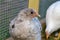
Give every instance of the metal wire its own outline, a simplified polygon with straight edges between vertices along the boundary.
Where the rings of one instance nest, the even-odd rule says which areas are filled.
[[[9,37],[9,29],[8,31],[9,27],[9,21],[13,19],[21,9],[29,7],[28,6],[28,0],[0,0],[0,40],[4,40]]]

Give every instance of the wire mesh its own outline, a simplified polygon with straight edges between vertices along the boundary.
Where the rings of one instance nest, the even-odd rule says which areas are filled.
[[[21,9],[29,7],[28,6],[28,0],[0,0],[0,40],[4,40],[9,37],[9,29],[8,31],[9,25],[9,20],[13,19]]]

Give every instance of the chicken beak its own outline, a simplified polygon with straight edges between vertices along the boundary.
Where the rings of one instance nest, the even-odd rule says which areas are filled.
[[[46,32],[46,39],[48,40],[49,36],[48,32]]]
[[[38,12],[35,12],[33,15],[33,17],[41,17]]]
[[[37,12],[36,15],[36,16],[41,17]]]
[[[41,17],[39,14],[38,17]]]
[[[48,37],[50,36],[46,35],[46,39],[48,39]]]

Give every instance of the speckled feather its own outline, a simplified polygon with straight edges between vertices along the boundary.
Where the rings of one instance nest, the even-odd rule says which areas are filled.
[[[9,31],[10,35],[15,39],[13,40],[41,40],[41,35],[42,27],[40,22],[37,17],[35,17],[30,20],[24,20],[23,18],[23,21],[22,18],[20,18],[21,16],[20,16],[17,18],[16,16],[16,18],[12,20],[10,24]],[[14,28],[12,28],[12,25],[14,25]],[[16,19],[18,19],[19,18],[20,19],[19,20]],[[19,21],[21,20],[22,20],[22,21]],[[29,19],[29,18],[28,17],[28,19]]]
[[[27,37],[27,39],[26,40],[33,40],[33,39],[30,39],[29,36],[32,38],[31,35],[35,36],[35,39],[34,40],[41,40],[41,31],[42,31],[42,27],[40,22],[37,17],[34,18],[30,21],[33,22],[33,23],[29,24],[29,26],[31,26],[31,28],[28,29],[28,30],[30,29],[31,32],[29,34],[26,34],[25,36],[23,35],[23,37]],[[11,21],[10,25],[13,25],[15,21],[15,19]],[[19,34],[19,32],[21,33],[20,31],[17,33],[17,31],[16,31],[16,34]],[[10,28],[10,34],[11,34],[11,30],[13,30]],[[14,36],[16,35],[14,34],[15,32],[13,33]],[[24,34],[22,33],[21,35]],[[34,23],[34,25],[33,24]],[[19,30],[21,30],[19,29]],[[34,31],[36,31],[34,32]],[[35,33],[33,34],[33,33]],[[28,36],[28,35],[30,35]],[[26,22],[26,21],[25,21]],[[27,24],[27,23],[26,23]],[[20,27],[21,28],[21,27]],[[18,30],[18,29],[17,29]],[[26,30],[25,31],[26,31]],[[17,35],[18,36],[18,35]],[[25,39],[24,40],[25,40]]]

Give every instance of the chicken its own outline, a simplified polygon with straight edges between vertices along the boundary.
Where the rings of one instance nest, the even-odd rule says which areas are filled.
[[[40,16],[34,9],[30,8],[26,8],[22,10],[21,10],[18,14],[10,23],[9,31],[10,35],[15,39],[13,40],[41,40],[41,35],[42,27],[40,22],[37,17],[37,16],[41,17]]]
[[[60,29],[60,1],[58,1],[54,3],[47,9],[46,20],[46,26],[47,26],[45,31],[46,33],[46,34],[47,40],[48,38],[51,34],[52,33],[55,31],[58,31],[56,30]]]

